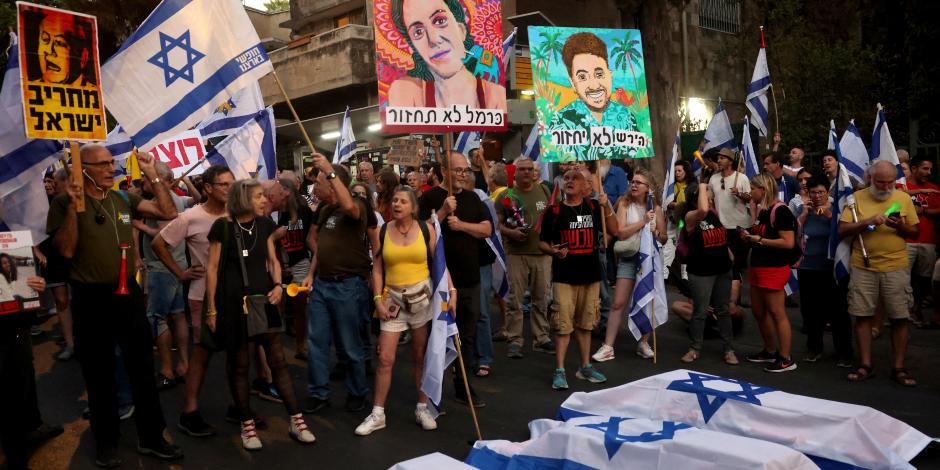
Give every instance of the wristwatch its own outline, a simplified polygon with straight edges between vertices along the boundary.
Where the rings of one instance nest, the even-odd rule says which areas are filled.
[[[329,172],[331,173],[327,174],[325,178],[328,180],[332,180],[332,179],[336,178],[336,176],[335,172]]]
[[[151,180],[152,185],[153,184],[157,184],[161,182],[161,179],[159,177],[155,177],[155,178]]]

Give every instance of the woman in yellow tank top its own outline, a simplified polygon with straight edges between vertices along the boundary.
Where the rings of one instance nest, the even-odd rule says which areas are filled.
[[[427,397],[420,390],[424,359],[432,316],[429,252],[433,254],[436,244],[436,232],[430,224],[417,220],[418,204],[413,190],[407,186],[397,186],[394,192],[391,203],[391,219],[386,222],[380,248],[373,261],[373,286],[376,310],[381,322],[378,344],[379,365],[375,373],[374,407],[371,414],[356,428],[355,434],[363,436],[385,427],[384,405],[390,388],[391,376],[400,334],[410,328],[412,332],[412,354],[415,365],[415,380],[418,391],[418,401],[415,411],[416,422],[426,430],[436,429],[437,425],[427,407]],[[448,279],[450,308],[454,308],[456,294],[450,279]],[[426,224],[428,237],[426,242],[421,224]]]

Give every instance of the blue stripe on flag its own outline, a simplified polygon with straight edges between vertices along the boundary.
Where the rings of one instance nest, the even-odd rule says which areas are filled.
[[[766,76],[761,78],[756,81],[750,83],[748,89],[747,94],[749,94],[761,91],[763,88],[768,87],[771,83],[771,78],[768,76]]]
[[[187,95],[160,117],[145,126],[131,138],[140,147],[149,142],[156,136],[171,129],[207,104],[232,83],[251,70],[268,62],[268,57],[260,43],[237,55],[191,91]],[[264,60],[258,63],[248,70],[242,70],[236,59],[244,53],[255,49],[259,51]]]
[[[34,139],[29,141],[25,144],[0,158],[0,184],[5,183],[17,177],[34,166],[41,163],[55,153],[62,149],[62,145],[58,141],[42,139]]]
[[[205,136],[217,132],[228,130],[234,131],[255,118],[253,114],[245,115],[223,118],[216,121],[201,129],[200,130],[201,135]]]
[[[277,173],[276,151],[275,138],[275,128],[273,120],[273,110],[268,108],[255,115],[259,117],[258,122],[262,127],[264,131],[261,150],[261,161],[264,165],[263,169],[267,175],[267,179],[272,180],[276,177]]]
[[[752,107],[756,111],[761,122],[765,124],[769,121],[769,114],[762,101],[761,97],[766,95],[760,95],[762,96],[755,97],[748,100]]]
[[[116,56],[125,50],[155,29],[193,1],[194,0],[163,0],[134,33],[127,38],[114,56]]]

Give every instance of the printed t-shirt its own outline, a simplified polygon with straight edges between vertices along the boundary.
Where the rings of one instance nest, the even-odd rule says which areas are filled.
[[[597,253],[599,232],[601,228],[601,216],[600,205],[584,199],[579,205],[573,207],[561,202],[555,215],[554,207],[545,211],[541,225],[540,240],[553,245],[568,243],[568,252],[565,258],[552,257],[552,282],[576,285],[588,284],[600,281],[600,261]]]
[[[278,225],[282,227],[286,227],[286,235],[279,240],[288,255],[287,266],[293,266],[303,260],[310,258],[310,253],[306,246],[306,241],[313,219],[313,211],[306,206],[300,206],[298,209],[298,215],[296,223],[291,223],[291,219],[288,213],[281,214],[279,218]]]
[[[727,232],[721,223],[719,218],[713,211],[709,211],[706,215],[690,233],[688,229],[684,235],[689,245],[689,252],[686,264],[688,273],[699,276],[710,276],[720,274],[729,270],[732,265],[728,249]]]

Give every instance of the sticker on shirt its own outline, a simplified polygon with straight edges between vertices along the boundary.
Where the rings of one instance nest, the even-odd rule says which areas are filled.
[[[592,215],[577,215],[576,220],[569,223],[569,229],[594,228]]]
[[[118,220],[122,223],[126,225],[132,224],[131,223],[131,218],[129,213],[125,212],[118,212]]]
[[[541,212],[545,210],[546,206],[546,202],[544,201],[538,201],[536,204],[536,210],[537,212]]]
[[[332,230],[336,228],[336,216],[330,216],[327,220],[324,227],[326,229]]]

